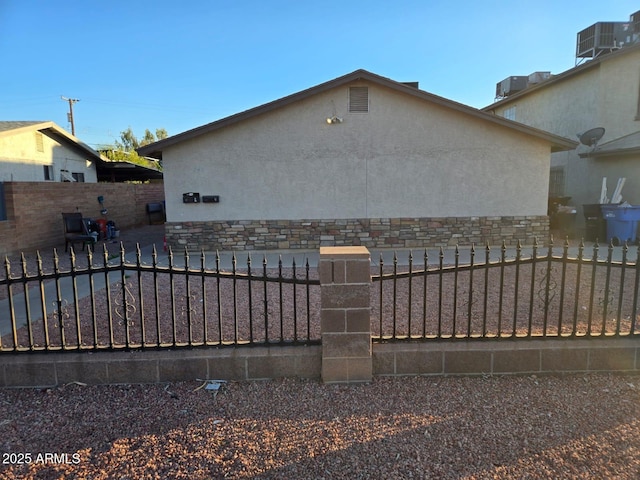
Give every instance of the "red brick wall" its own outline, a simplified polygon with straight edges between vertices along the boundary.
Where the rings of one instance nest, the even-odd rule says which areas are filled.
[[[104,207],[108,210],[107,219],[115,221],[117,228],[127,228],[147,223],[146,203],[164,201],[164,183],[135,184],[115,183],[73,183],[51,182],[4,182],[7,213],[7,221],[0,221],[0,255],[50,247],[63,243],[63,230],[61,213],[80,211],[86,218],[101,218],[100,212],[101,208],[97,196],[104,196]]]

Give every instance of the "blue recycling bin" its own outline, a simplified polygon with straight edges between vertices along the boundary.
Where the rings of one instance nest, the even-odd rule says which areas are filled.
[[[636,235],[638,223],[640,219],[640,206],[602,205],[602,212],[607,224],[607,242],[612,242],[617,245],[621,244],[625,242],[632,243],[636,243]]]

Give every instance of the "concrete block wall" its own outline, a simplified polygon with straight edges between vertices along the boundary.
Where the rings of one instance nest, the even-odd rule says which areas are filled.
[[[72,212],[79,211],[89,218],[101,218],[101,207],[97,200],[98,196],[104,196],[104,205],[108,212],[107,218],[114,221],[119,228],[127,228],[147,223],[146,203],[164,201],[164,187],[162,183],[137,184],[117,183],[18,182],[5,182],[4,186],[7,211],[7,221],[0,221],[0,255],[52,247],[63,243],[62,212]]]
[[[379,344],[374,345],[373,362],[375,374],[383,376],[428,375],[438,376],[447,375],[538,375],[580,373],[593,373],[612,372],[636,374],[640,372],[640,347],[636,339],[614,338],[605,339],[554,339],[479,341],[465,340],[457,342],[439,343],[435,342]]]
[[[246,380],[260,380],[283,377],[318,378],[320,369],[321,355],[320,346],[302,347],[249,348],[243,349],[176,349],[172,350],[99,352],[95,353],[79,352],[21,354],[0,355],[0,385],[4,387],[39,387],[63,385],[75,381],[92,384],[155,383],[178,381],[193,381],[199,379]]]
[[[455,375],[470,376],[493,375],[555,375],[601,373],[640,374],[640,347],[636,339],[611,338],[605,339],[471,341],[440,342],[434,341],[406,343],[373,344],[371,348],[370,371],[364,358],[351,363],[343,358],[324,364],[324,346],[306,346],[239,348],[211,348],[84,353],[68,352],[0,354],[0,387],[51,387],[77,381],[90,384],[153,383],[215,379],[250,381],[286,377],[321,379],[326,382],[364,382],[376,376],[436,376]],[[339,352],[339,343],[328,349],[328,353]],[[357,362],[362,362],[356,369]]]

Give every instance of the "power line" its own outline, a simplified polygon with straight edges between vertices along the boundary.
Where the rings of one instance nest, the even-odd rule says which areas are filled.
[[[126,102],[92,98],[85,98],[85,101],[89,101],[93,104],[99,104],[115,106],[124,106],[138,110],[142,108],[150,110],[155,109],[165,111],[169,110],[178,111],[209,114],[210,110],[205,108],[201,105],[194,106],[188,105],[178,105],[154,104],[135,102],[128,101]]]

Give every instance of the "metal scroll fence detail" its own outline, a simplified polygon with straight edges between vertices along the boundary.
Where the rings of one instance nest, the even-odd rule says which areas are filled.
[[[85,261],[71,252],[68,258],[61,258],[54,250],[51,267],[45,269],[39,253],[35,260],[35,267],[29,264],[22,255],[17,269],[5,258],[3,279],[0,275],[0,352],[104,350],[213,346],[306,345],[319,343],[319,283],[316,272],[310,270],[309,264],[284,266],[281,258],[277,265],[267,265],[266,256],[256,265],[249,255],[241,264],[234,254],[229,268],[223,270],[218,253],[212,260],[201,253],[199,258],[191,258],[186,250],[178,262],[170,250],[167,259],[168,264],[160,265],[155,247],[150,262],[144,263],[138,247],[134,261],[126,261],[123,247],[118,255],[109,255],[106,249],[95,257],[89,250]],[[67,268],[61,267],[63,259]]]
[[[374,284],[371,295],[373,341],[485,339],[578,338],[606,338],[616,336],[636,336],[640,334],[638,327],[638,298],[640,279],[639,249],[633,262],[629,261],[629,247],[625,245],[614,251],[614,245],[602,247],[596,244],[589,252],[582,243],[570,253],[568,241],[557,249],[551,243],[542,249],[536,242],[526,253],[520,244],[508,256],[506,246],[501,245],[499,259],[491,259],[491,250],[488,246],[478,252],[473,245],[467,253],[468,261],[460,262],[461,251],[456,247],[453,259],[446,264],[442,248],[435,259],[429,257],[427,251],[416,261],[410,253],[407,267],[400,270],[396,254],[391,264],[385,265],[381,255],[378,269],[372,278]]]

